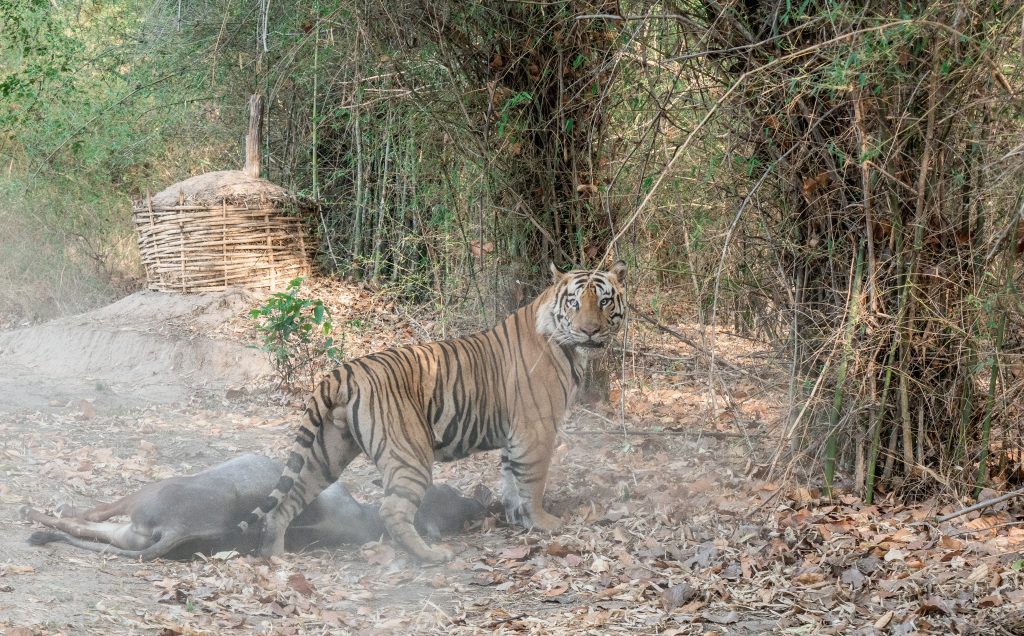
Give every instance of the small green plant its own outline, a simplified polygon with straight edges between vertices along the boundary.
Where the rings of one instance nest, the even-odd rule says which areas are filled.
[[[316,376],[324,367],[337,365],[343,358],[343,340],[336,340],[333,333],[332,315],[321,300],[304,299],[299,296],[303,278],[297,278],[289,282],[285,291],[273,294],[266,303],[250,312],[250,317],[259,320],[257,328],[263,339],[261,349],[270,354],[282,385],[293,385],[298,376],[307,376],[311,385],[315,380]]]

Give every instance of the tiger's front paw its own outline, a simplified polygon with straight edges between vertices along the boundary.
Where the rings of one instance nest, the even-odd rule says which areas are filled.
[[[429,548],[425,551],[416,554],[417,557],[427,562],[440,563],[451,561],[454,557],[453,551],[448,547],[442,544],[439,544]]]
[[[547,532],[553,532],[559,529],[562,525],[562,519],[543,510],[539,510],[529,516],[529,528],[540,530]]]

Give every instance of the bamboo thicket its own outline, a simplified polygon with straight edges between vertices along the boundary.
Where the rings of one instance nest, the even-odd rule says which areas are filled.
[[[1007,338],[1006,323],[1020,324],[1021,306],[1014,263],[1021,250],[1017,229],[1021,208],[1021,98],[1017,90],[1022,72],[1019,44],[1023,7],[1018,3],[986,2],[890,3],[751,1],[742,3],[678,5],[679,16],[700,38],[704,52],[688,62],[689,68],[722,87],[715,96],[720,121],[729,128],[735,162],[746,166],[755,184],[746,198],[758,201],[739,242],[769,247],[774,259],[755,266],[763,285],[784,290],[776,321],[790,326],[794,356],[794,412],[811,415],[794,419],[786,449],[797,466],[823,468],[826,490],[837,480],[870,498],[880,489],[970,492],[981,485],[1021,478],[1020,420],[1010,398],[1022,390],[1013,372],[1020,358],[1019,339]]]

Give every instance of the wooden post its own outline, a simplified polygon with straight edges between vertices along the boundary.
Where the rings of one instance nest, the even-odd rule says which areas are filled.
[[[229,266],[227,246],[227,228],[228,224],[226,210],[226,199],[222,199],[221,221],[222,227],[222,259],[221,266],[223,269],[223,283],[226,289],[229,285],[229,281],[228,274]]]
[[[184,223],[178,222],[179,236],[180,267],[181,285],[181,292],[186,293],[189,291],[187,285],[188,278],[186,271],[185,235]]]
[[[271,291],[276,291],[276,273],[274,259],[274,253],[273,238],[271,232],[268,213],[264,218],[264,222],[267,232],[267,252],[269,263],[270,287]]]
[[[261,95],[251,95],[250,100],[250,115],[249,126],[246,138],[246,147],[244,173],[251,177],[260,177],[260,153],[263,105],[263,99]]]

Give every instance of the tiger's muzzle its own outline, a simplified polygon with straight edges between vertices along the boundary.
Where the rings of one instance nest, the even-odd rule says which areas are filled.
[[[596,333],[594,334],[587,335],[585,339],[577,339],[573,345],[580,348],[597,349],[606,347],[610,340],[610,339],[607,333]]]

